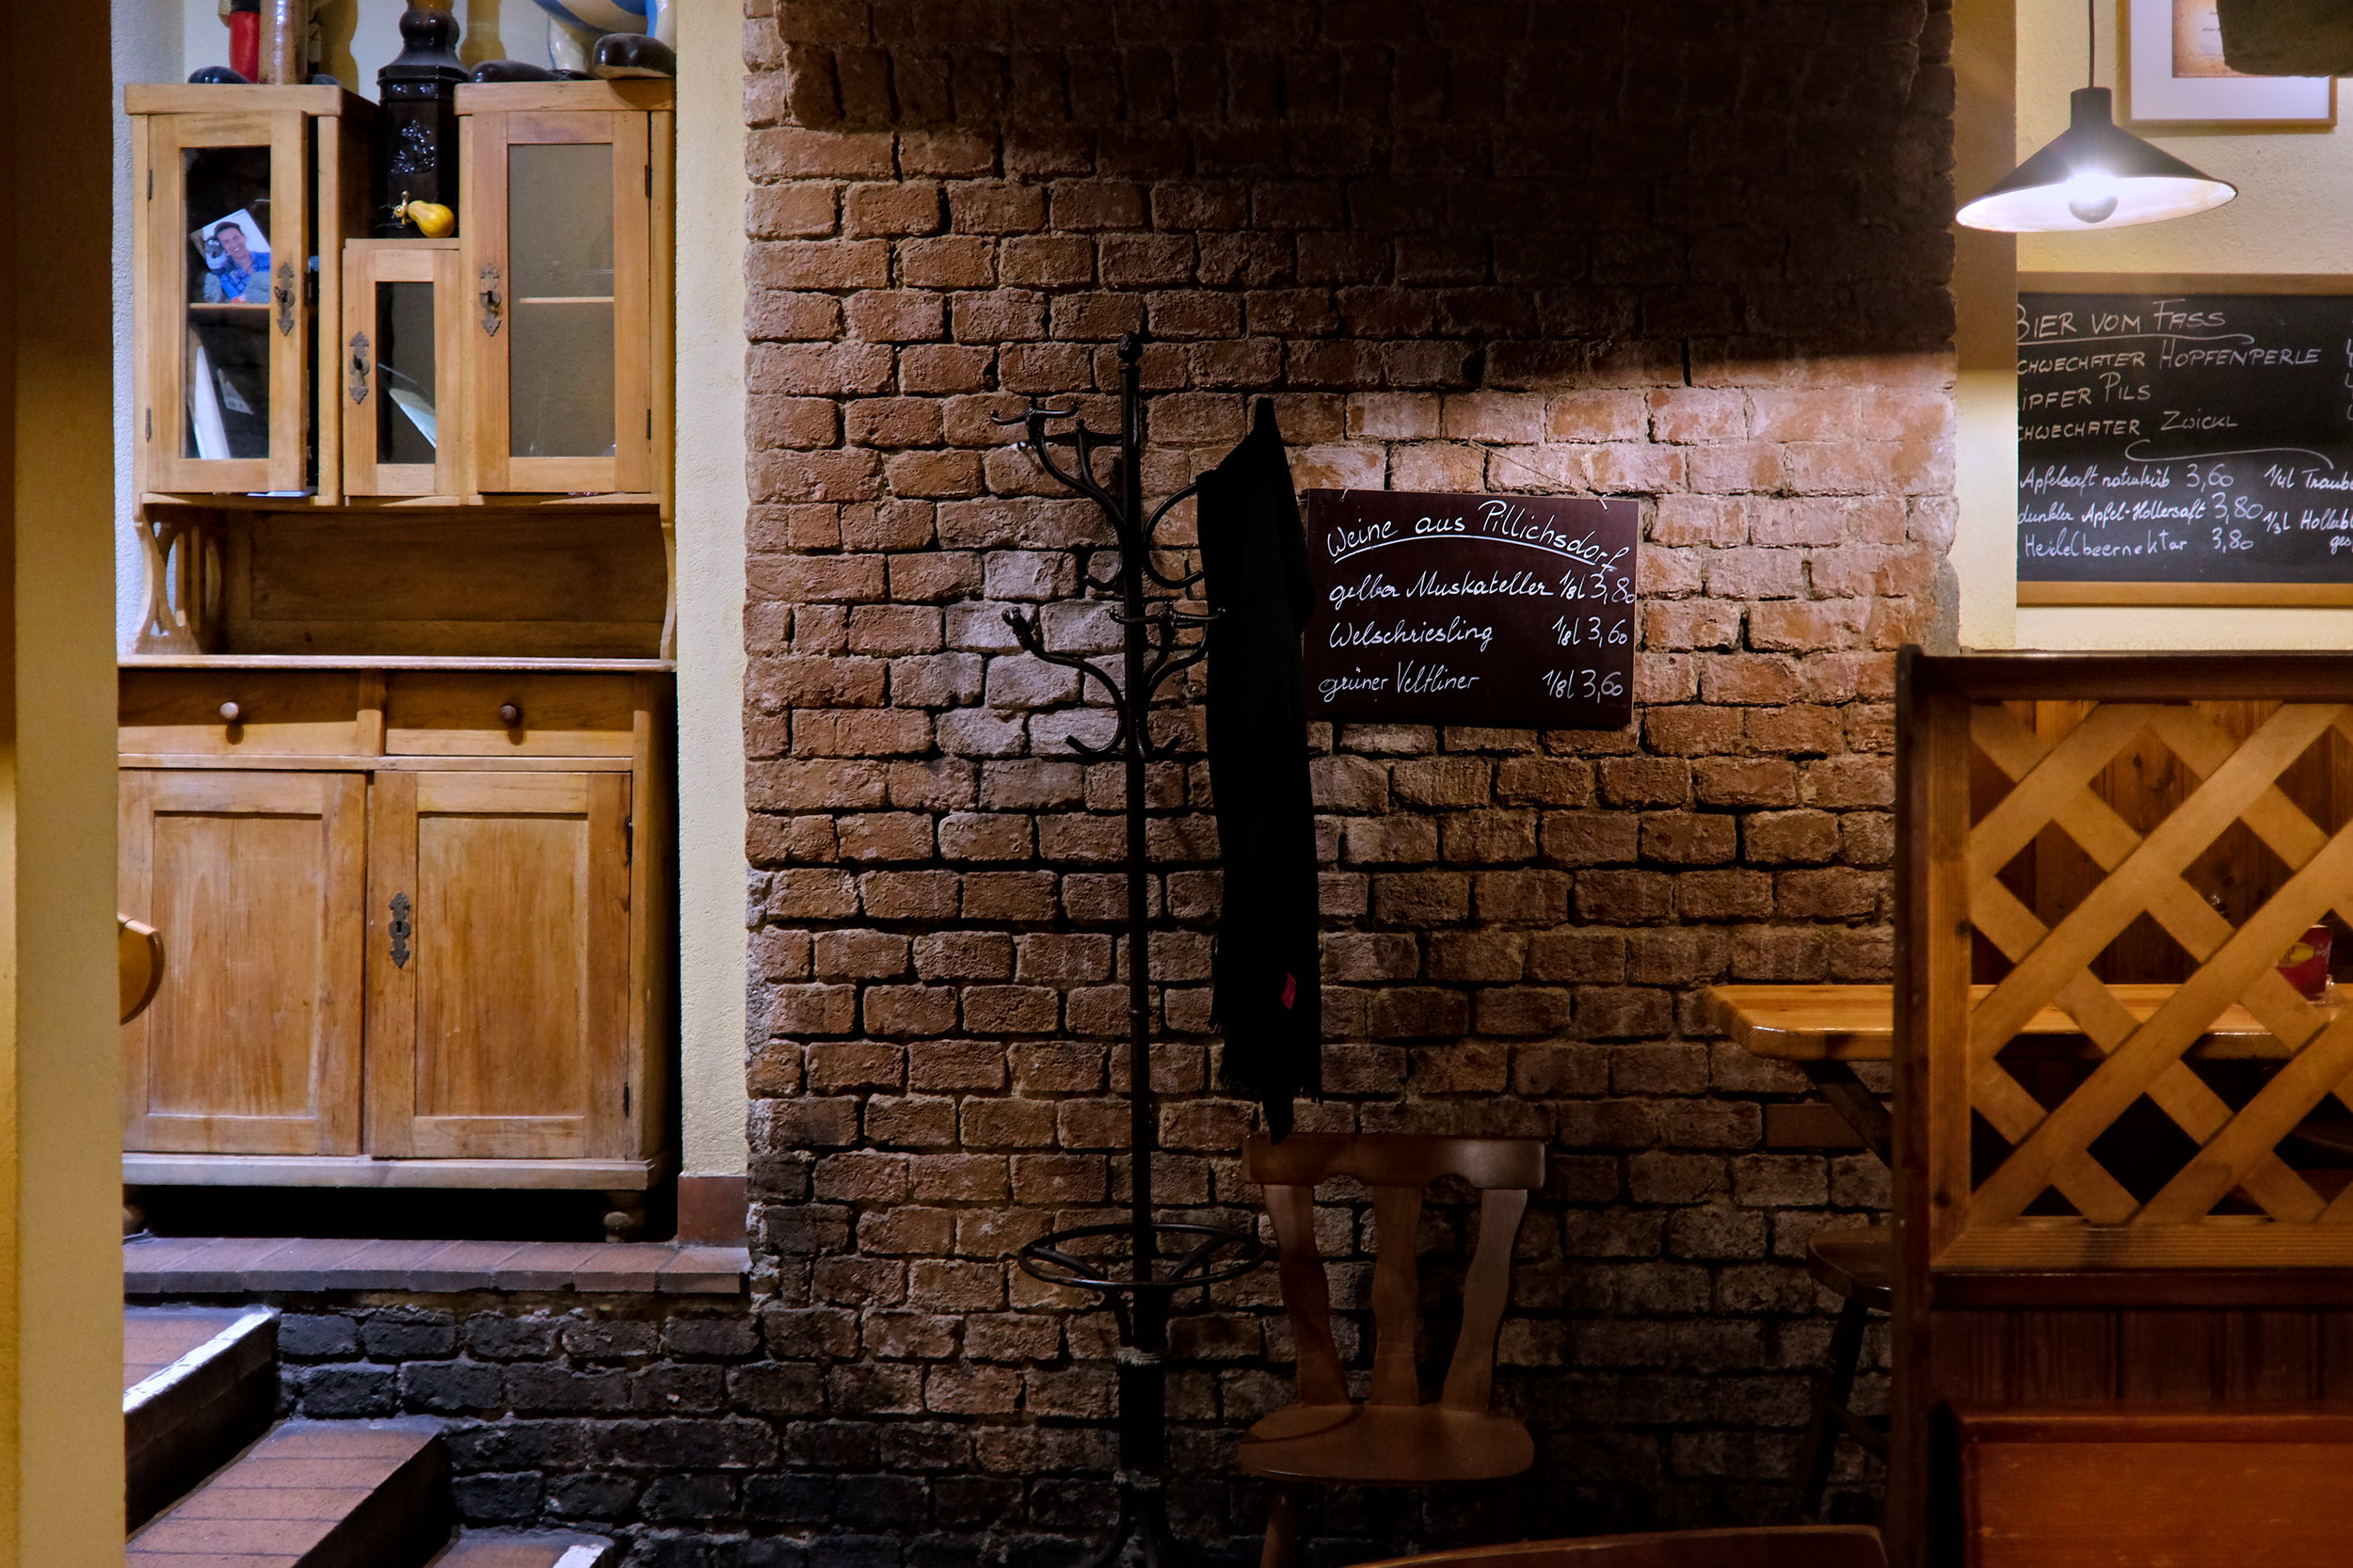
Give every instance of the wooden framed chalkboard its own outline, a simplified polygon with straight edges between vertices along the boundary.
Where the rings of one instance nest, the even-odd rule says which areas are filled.
[[[1640,504],[1632,500],[1312,489],[1307,494],[1307,557],[1315,599],[1302,654],[1306,714],[1311,720],[1425,723],[1503,728],[1609,728],[1631,723]]]
[[[2018,444],[2017,562],[2020,604],[2353,604],[2353,276],[2027,275],[2020,277],[2017,320]]]

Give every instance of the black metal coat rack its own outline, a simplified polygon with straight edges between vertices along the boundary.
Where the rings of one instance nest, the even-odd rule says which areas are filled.
[[[1131,1165],[1127,1222],[1058,1230],[1021,1248],[1020,1265],[1036,1279],[1097,1293],[1117,1322],[1118,1518],[1108,1542],[1088,1557],[1083,1568],[1108,1568],[1134,1539],[1147,1568],[1175,1568],[1193,1555],[1172,1535],[1164,1507],[1167,1326],[1178,1293],[1239,1277],[1263,1261],[1264,1246],[1245,1231],[1159,1219],[1154,1208],[1153,1162],[1160,1128],[1149,1058],[1153,1035],[1145,786],[1147,764],[1174,754],[1176,739],[1154,740],[1149,716],[1164,683],[1205,656],[1199,633],[1213,616],[1179,608],[1202,574],[1169,576],[1155,559],[1155,536],[1169,513],[1197,489],[1196,481],[1146,512],[1140,464],[1147,435],[1140,373],[1141,338],[1131,333],[1119,340],[1120,428],[1115,437],[1092,430],[1070,409],[1035,405],[998,423],[1026,426],[1023,443],[1034,460],[1060,483],[1096,503],[1115,542],[1073,547],[1081,594],[1117,598],[1123,648],[1118,677],[1089,658],[1048,648],[1036,611],[1005,613],[1019,646],[1043,662],[1076,670],[1104,693],[1117,722],[1111,739],[1099,747],[1072,738],[1068,744],[1086,761],[1121,759],[1125,778],[1129,1081]],[[1096,557],[1109,552],[1118,558],[1112,576],[1096,576]]]

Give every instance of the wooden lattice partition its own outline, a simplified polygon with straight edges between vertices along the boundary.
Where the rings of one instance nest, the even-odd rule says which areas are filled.
[[[1931,1273],[2345,1268],[2353,1257],[2353,1161],[2313,1155],[2311,1128],[2353,1108],[2353,1007],[2307,1002],[2277,969],[2306,928],[2353,915],[2353,823],[2315,816],[2281,787],[2285,776],[2353,738],[2353,656],[2017,656],[1908,660],[1903,732],[1905,967],[1899,1043],[1918,1259]],[[2171,797],[2130,822],[2096,786],[2124,754],[2161,758],[2181,778]],[[2180,952],[2178,985],[2100,979],[2127,933],[2152,925]],[[2056,833],[2092,867],[2060,907],[2033,908],[2017,888]],[[2213,867],[2253,855],[2274,863],[2261,891],[2217,886]],[[2222,723],[2212,704],[2237,704],[2242,722]],[[2072,723],[2047,722],[2060,703]]]

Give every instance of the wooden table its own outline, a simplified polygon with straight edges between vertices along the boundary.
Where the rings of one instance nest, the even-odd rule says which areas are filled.
[[[1849,1063],[1889,1061],[1893,1056],[1895,998],[1892,984],[1737,984],[1710,987],[1705,995],[1709,1021],[1740,1047],[1761,1057],[1790,1062],[1801,1068],[1875,1152],[1888,1156],[1892,1130],[1884,1106],[1855,1074]],[[2235,1005],[2222,1012],[2189,1054],[2201,1059],[2288,1059],[2296,1048],[2277,1037],[2244,1007]],[[2049,1005],[2029,1019],[2018,1038],[2045,1040],[2053,1053],[2097,1058],[2102,1053],[2066,1012]],[[2137,1020],[2147,1020],[2179,988],[2172,984],[2111,984],[2106,989]],[[1973,1000],[1982,1000],[1994,987],[1973,986]],[[2345,1003],[2329,1001],[2317,1010],[2332,1016]]]

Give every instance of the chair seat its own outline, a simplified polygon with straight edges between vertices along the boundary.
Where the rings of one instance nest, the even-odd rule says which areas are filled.
[[[1497,1480],[1520,1474],[1533,1464],[1533,1442],[1523,1423],[1506,1415],[1449,1409],[1440,1405],[1293,1405],[1273,1412],[1254,1425],[1238,1446],[1237,1456],[1245,1472],[1273,1480],[1411,1485]]]
[[[1839,1295],[1882,1312],[1892,1310],[1892,1284],[1895,1261],[1892,1232],[1888,1227],[1873,1225],[1817,1232],[1808,1242],[1808,1272],[1821,1285]]]

